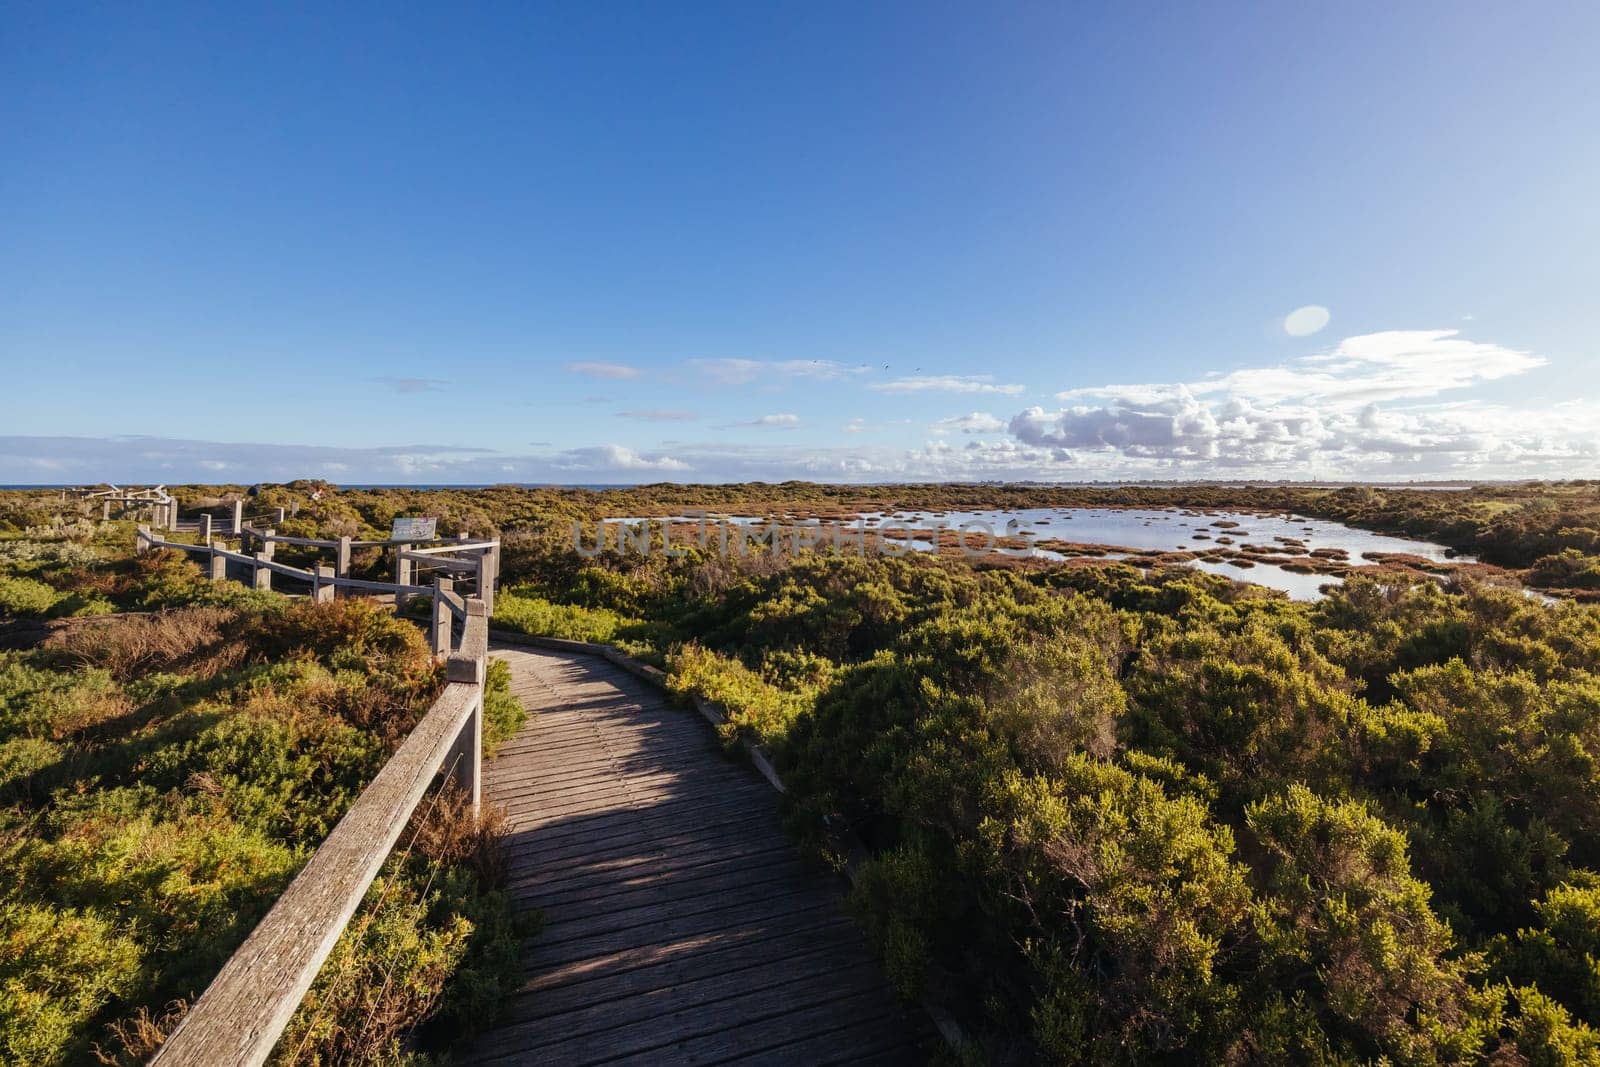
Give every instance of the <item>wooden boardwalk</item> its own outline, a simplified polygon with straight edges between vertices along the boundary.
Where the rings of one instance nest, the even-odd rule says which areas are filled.
[[[528,725],[485,768],[485,799],[509,809],[509,889],[524,907],[541,909],[545,925],[525,946],[526,979],[497,1028],[482,1036],[463,1058],[470,1063],[641,1064],[784,1063],[921,1063],[931,1028],[889,995],[858,932],[838,908],[840,882],[802,863],[777,823],[774,791],[752,771],[723,756],[708,725],[694,713],[669,706],[659,691],[603,659],[574,653],[504,648],[492,652],[511,666],[514,690],[531,713]]]

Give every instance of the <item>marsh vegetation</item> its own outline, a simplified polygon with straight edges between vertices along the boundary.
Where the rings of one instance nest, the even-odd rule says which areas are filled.
[[[417,628],[362,600],[312,604],[202,580],[195,565],[166,552],[137,557],[101,538],[4,541],[6,616],[57,617],[46,631],[11,630],[28,647],[0,652],[0,856],[8,873],[0,897],[0,1060],[17,1063],[142,1062],[264,913],[431,701],[442,679]],[[279,1044],[276,1063],[413,1061],[488,1018],[518,970],[513,910],[501,893],[495,822],[473,825],[456,794],[444,793],[421,811]],[[494,675],[486,730],[492,743],[515,729],[522,713]]]
[[[941,1004],[972,1037],[971,1057],[990,1062],[1584,1063],[1600,1050],[1600,606],[1579,601],[1595,584],[1600,485],[1575,483],[1421,492],[1352,488],[658,487],[623,490],[326,491],[313,506],[301,486],[269,489],[299,503],[295,533],[377,532],[396,514],[429,514],[504,543],[497,627],[615,644],[666,668],[672,688],[722,703],[729,733],[765,745],[790,787],[785,814],[794,833],[827,861],[853,840],[866,852],[850,905],[900,991]],[[340,603],[331,617],[201,581],[180,561],[72,560],[88,543],[7,564],[20,586],[7,613],[43,617],[150,609],[239,636],[162,652],[85,636],[102,621],[72,621],[33,651],[6,653],[8,846],[55,862],[98,886],[125,826],[175,825],[163,844],[217,825],[215,855],[260,851],[250,892],[200,868],[182,915],[208,907],[242,925],[325,827],[299,797],[347,799],[388,743],[433,682],[404,623]],[[573,553],[571,520],[704,509],[843,518],[874,511],[1073,506],[1208,509],[1309,516],[1436,542],[1480,558],[1482,567],[1356,567],[1314,604],[1184,567],[1093,557],[1062,561],[688,551],[680,557]],[[168,957],[154,933],[92,972],[141,976],[128,987],[83,990],[59,1048],[77,1047],[140,1005],[153,1013],[216,962],[224,934]],[[6,980],[64,973],[110,940],[38,934],[37,951]],[[493,880],[467,862],[446,912],[495,931]],[[45,867],[24,867],[11,909],[48,908]],[[117,905],[86,890],[73,921],[111,922]],[[1553,606],[1525,596],[1517,580],[1573,597]],[[445,979],[432,1015],[456,1012]],[[12,510],[17,528],[53,520]],[[448,922],[414,934],[446,938]]]

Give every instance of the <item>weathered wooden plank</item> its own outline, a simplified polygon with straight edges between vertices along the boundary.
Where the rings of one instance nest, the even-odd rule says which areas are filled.
[[[713,796],[667,802],[642,811],[620,810],[538,825],[519,824],[512,819],[512,829],[517,836],[516,853],[525,853],[536,862],[548,862],[571,854],[571,845],[582,842],[594,855],[606,854],[618,848],[647,847],[654,838],[693,828],[696,824],[683,822],[679,816],[692,813],[700,820],[698,825],[711,831],[727,823],[760,820],[771,826],[778,826],[772,813],[747,811]]]
[[[780,1022],[810,1012],[805,1024],[813,1029],[828,1016],[817,1008],[839,1004],[846,1024],[887,1015],[882,996],[860,984],[872,973],[865,964],[833,973],[810,974],[784,984],[732,994],[711,1005],[693,1005],[635,1022],[542,1045],[539,1053],[553,1062],[576,1065],[636,1059],[639,1063],[714,1063],[719,1052],[737,1054],[802,1036],[805,1031]],[[760,1033],[770,1027],[777,1032],[771,1035]],[[496,1062],[492,1054],[480,1062]]]
[[[712,975],[682,974],[673,984],[636,991],[623,1000],[596,1001],[587,1006],[562,1014],[520,1021],[495,1033],[482,1049],[484,1055],[535,1045],[548,1060],[579,1067],[660,1042],[670,1019],[695,1010],[720,1014],[724,1002],[775,989],[788,996],[821,979],[834,984],[855,979],[860,990],[867,991],[874,976],[869,967],[859,964],[850,970],[840,969],[834,956],[838,944],[823,944],[804,954],[771,961],[765,967],[753,959],[745,969]]]
[[[452,681],[464,681],[481,686],[484,682],[487,652],[487,614],[483,600],[474,599],[468,603],[468,615],[458,649],[447,658],[446,665],[446,678]]]
[[[760,795],[741,794],[712,784],[693,788],[667,789],[653,794],[628,796],[624,794],[612,797],[606,803],[586,802],[575,808],[549,810],[538,800],[507,799],[503,804],[509,814],[513,828],[530,832],[547,827],[560,830],[576,830],[581,827],[603,828],[609,831],[615,831],[636,819],[675,819],[678,811],[696,804],[713,808],[762,801]],[[672,813],[662,814],[662,809],[673,808]]]
[[[813,888],[775,890],[758,900],[702,909],[690,914],[669,916],[661,920],[572,941],[555,941],[536,934],[525,950],[524,957],[530,967],[545,966],[618,953],[643,944],[670,944],[687,936],[725,929],[748,922],[763,922],[789,910],[817,905],[818,898]],[[821,907],[836,908],[835,902],[827,901]]]
[[[648,800],[687,796],[697,791],[722,793],[731,799],[746,796],[752,799],[762,796],[758,786],[731,774],[723,774],[714,769],[708,774],[696,774],[692,767],[636,775],[625,779],[591,777],[553,789],[534,780],[515,782],[498,781],[497,794],[508,807],[545,802],[544,813],[563,811],[604,811],[619,800],[625,800],[635,807]]]
[[[264,1061],[371,883],[480,697],[476,686],[447,684],[443,693],[343,817],[274,906],[165,1041],[152,1062],[167,1067],[255,1064]]]
[[[551,989],[562,988],[578,983],[587,985],[646,967],[676,960],[686,960],[707,952],[766,940],[797,931],[822,929],[844,918],[832,904],[813,904],[789,909],[762,920],[730,928],[712,928],[690,935],[660,942],[636,944],[620,950],[593,956],[581,957],[530,971],[518,995],[537,996]]]
[[[648,833],[659,832],[663,826],[682,825],[680,820],[687,815],[710,819],[726,813],[731,806],[715,793],[710,796],[693,796],[658,803],[642,811],[611,811],[570,819],[559,825],[542,827],[532,841],[517,843],[516,847],[538,853],[542,848],[559,844],[559,838],[575,836],[587,839],[592,846],[596,841],[606,841],[607,835],[626,833],[636,829]],[[530,830],[513,817],[510,824],[513,831]]]
[[[500,543],[496,541],[467,541],[443,539],[435,539],[430,542],[435,547],[411,550],[408,554],[423,555],[431,555],[454,552],[480,550],[498,548]],[[392,541],[385,543],[392,544],[403,543]],[[443,540],[443,544],[436,542]],[[421,542],[406,542],[410,543],[423,543]]]
[[[536,1061],[579,1065],[637,1056],[640,1062],[718,1062],[792,1044],[820,1062],[842,1052],[818,1035],[845,1034],[858,1057],[898,1051],[919,1031],[903,1026],[858,933],[839,910],[837,883],[801,862],[780,829],[771,791],[741,762],[729,759],[700,714],[668,704],[626,657],[590,658],[598,649],[574,645],[584,653],[495,649],[512,668],[513,691],[535,715],[518,737],[504,745],[487,778],[493,799],[508,808],[508,888],[514,899],[542,910],[545,926],[523,948],[529,977],[508,1006],[510,1019],[471,1048],[468,1062]]]
[[[751,931],[745,937],[710,940],[673,953],[670,957],[611,973],[515,994],[507,1006],[507,1017],[516,1023],[586,1008],[592,1005],[622,1001],[635,994],[674,987],[689,979],[766,968],[774,961],[819,952],[832,961],[835,950],[848,949],[860,940],[851,920],[841,915],[829,915],[786,931]]]
[[[715,1010],[718,1015],[737,1013],[737,1024],[712,1032],[692,1033],[670,1043],[612,1059],[618,1065],[645,1064],[668,1066],[712,1064],[759,1056],[773,1063],[798,1062],[777,1054],[779,1049],[798,1040],[857,1026],[897,1029],[900,1025],[882,994],[876,991],[818,1000],[814,996],[827,996],[828,984],[824,980],[803,991],[790,986],[753,995],[747,1003],[722,1002]],[[784,992],[806,997],[804,1001],[785,1000]]]
[[[382,594],[399,592],[406,595],[427,596],[433,592],[432,587],[417,585],[398,585],[394,583],[334,576],[332,583],[335,587]]]
[[[698,729],[698,724],[685,712],[658,701],[643,702],[632,707],[620,707],[614,704],[599,704],[600,697],[592,703],[584,703],[574,697],[562,711],[542,711],[538,732],[546,744],[561,741],[566,733],[576,733],[586,729],[604,729],[608,737],[613,730],[620,736],[653,727],[670,726]]]
[[[576,750],[558,759],[536,760],[534,751],[526,749],[510,749],[503,744],[499,751],[501,765],[490,770],[498,779],[510,782],[531,776],[541,777],[546,780],[612,773],[627,775],[635,768],[643,768],[660,763],[672,763],[681,759],[697,759],[708,751],[720,754],[720,750],[702,737],[678,741],[663,741],[658,752],[646,744],[598,748],[588,751]],[[511,756],[522,757],[514,761],[505,758]]]
[[[516,841],[508,857],[507,868],[513,872],[527,871],[529,877],[571,878],[577,870],[598,870],[617,860],[682,851],[693,852],[722,847],[725,842],[759,840],[767,836],[752,834],[752,824],[777,828],[776,818],[768,811],[723,810],[692,828],[642,828],[632,835],[594,841],[583,835],[550,843],[542,841],[542,831],[531,841]]]
[[[806,1036],[791,1043],[772,1047],[728,1062],[757,1059],[770,1063],[804,1064],[808,1067],[825,1067],[848,1064],[863,1067],[887,1067],[891,1065],[927,1063],[929,1057],[915,1043],[907,1039],[906,1031],[915,1031],[914,1025],[886,1026],[883,1019],[870,1018],[862,1022]]]
[[[652,751],[659,744],[685,745],[692,740],[699,740],[702,751],[715,751],[715,744],[699,727],[679,721],[665,719],[660,721],[645,721],[618,728],[613,733],[604,722],[587,721],[578,726],[550,730],[542,747],[524,750],[532,766],[558,765],[564,760],[581,753],[630,752]]]
[[[733,762],[717,759],[714,750],[686,748],[674,752],[670,758],[652,758],[649,752],[582,753],[582,764],[563,759],[558,761],[537,763],[527,759],[520,767],[501,769],[495,776],[503,789],[539,792],[592,792],[676,776],[682,779],[719,780],[742,780],[755,787]]]
[[[550,907],[571,901],[597,899],[678,877],[692,877],[717,871],[761,864],[790,855],[792,851],[786,844],[762,835],[713,842],[708,849],[700,851],[685,850],[663,851],[651,856],[634,855],[583,876],[555,881],[524,878],[513,875],[507,878],[507,887],[512,891],[536,892],[539,906]]]
[[[825,891],[807,876],[807,871],[797,859],[753,869],[741,868],[695,880],[684,879],[549,911],[540,936],[550,944],[655,923],[668,918],[680,918],[749,901],[755,901],[793,886],[811,886],[825,895]]]

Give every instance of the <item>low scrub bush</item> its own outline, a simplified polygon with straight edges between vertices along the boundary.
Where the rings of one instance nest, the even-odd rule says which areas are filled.
[[[1600,590],[1600,555],[1586,553],[1576,548],[1568,548],[1559,553],[1543,557],[1536,561],[1526,574],[1532,584],[1552,589],[1569,589]]]
[[[590,642],[611,642],[630,621],[610,609],[555,603],[530,593],[523,586],[497,594],[495,603],[494,626],[527,634]]]
[[[0,861],[8,872],[0,896],[0,1019],[0,1063],[144,1062],[432,701],[443,679],[416,627],[365,601],[293,602],[275,599],[218,606],[198,599],[150,614],[87,621],[59,631],[36,650],[0,653]],[[281,1062],[398,1062],[414,1059],[493,1017],[499,997],[514,979],[518,960],[514,909],[499,888],[502,871],[495,820],[474,828],[454,795],[427,804],[407,837],[415,845],[392,858],[279,1051]],[[515,730],[522,713],[497,669],[486,694],[486,739],[493,743]],[[149,573],[172,577],[169,564],[158,561]]]

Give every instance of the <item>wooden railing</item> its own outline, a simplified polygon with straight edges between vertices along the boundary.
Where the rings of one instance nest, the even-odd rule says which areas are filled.
[[[480,801],[482,715],[488,634],[486,605],[475,597],[460,604],[465,621],[460,642],[447,657],[445,688],[415,728],[353,804],[284,893],[167,1038],[150,1063],[164,1067],[252,1067],[265,1062],[431,783],[444,771],[468,794],[475,814]]]
[[[105,489],[89,488],[61,489],[61,501],[66,502],[69,498],[87,501],[99,500],[102,504],[102,520],[107,521],[111,520],[113,504],[118,505],[122,512],[147,508],[151,509],[151,521],[158,525],[176,527],[178,506],[175,498],[167,492],[165,484],[146,489],[120,487],[111,483],[105,483]]]
[[[466,621],[465,601],[454,589],[456,578],[435,577],[431,585],[413,581],[418,565],[463,575],[473,581],[473,594],[491,615],[498,578],[499,542],[438,539],[357,542],[345,537],[336,540],[291,537],[248,525],[241,527],[241,547],[253,540],[262,547],[254,553],[231,550],[211,538],[210,530],[202,530],[202,543],[197,544],[168,540],[141,523],[136,529],[136,553],[167,547],[201,557],[211,579],[226,580],[229,563],[245,568],[255,589],[272,590],[274,574],[306,583],[314,600],[329,600],[341,589],[360,594],[393,596],[397,611],[413,597],[433,600],[432,625],[433,648],[436,654],[448,651],[452,620]],[[396,581],[390,582],[350,578],[351,547],[386,546],[394,550]],[[275,560],[273,547],[278,544],[334,549],[335,563],[297,567]],[[430,547],[413,549],[419,543]]]

